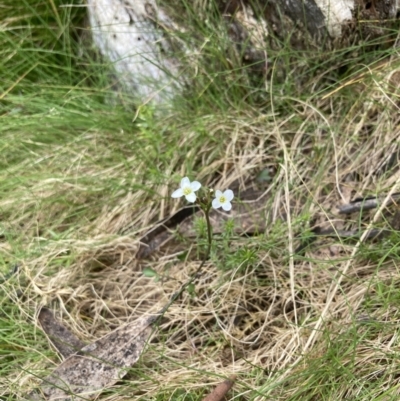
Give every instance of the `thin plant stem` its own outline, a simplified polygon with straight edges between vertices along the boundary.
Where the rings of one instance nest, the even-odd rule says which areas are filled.
[[[167,305],[162,308],[154,317],[154,323],[161,317],[162,317],[169,308],[181,295],[186,289],[189,285],[193,283],[194,280],[198,278],[203,267],[205,263],[208,259],[211,251],[212,239],[212,229],[209,216],[210,204],[204,205],[202,209],[205,215],[207,227],[207,249],[205,254],[200,265],[196,270],[196,271],[186,283],[182,284],[181,288],[173,294],[170,300]]]
[[[212,240],[212,229],[209,216],[210,206],[208,205],[207,209],[204,210],[204,212],[206,220],[207,227],[208,241],[208,245],[206,253],[201,265],[199,266],[201,267],[203,266],[205,262],[208,258],[211,250]]]

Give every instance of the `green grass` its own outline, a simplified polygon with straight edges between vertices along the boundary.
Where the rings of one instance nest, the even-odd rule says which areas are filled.
[[[191,87],[161,114],[150,105],[138,107],[132,95],[114,90],[112,68],[92,47],[82,2],[75,0],[73,8],[63,1],[5,1],[0,11],[0,76],[0,273],[5,277],[0,286],[0,397],[5,400],[22,399],[60,362],[35,320],[40,306],[48,305],[79,338],[89,342],[144,313],[157,310],[195,270],[204,249],[205,227],[200,218],[192,226],[194,236],[178,237],[144,261],[135,258],[142,234],[183,205],[169,196],[184,175],[220,190],[238,184],[241,190],[250,187],[269,192],[264,204],[251,217],[264,228],[248,236],[233,218],[215,238],[210,259],[191,293],[186,293],[169,310],[149,347],[123,380],[101,394],[100,399],[197,400],[209,393],[212,387],[233,373],[239,377],[228,399],[261,400],[395,400],[399,397],[398,352],[398,265],[398,231],[381,241],[365,242],[318,238],[301,256],[292,253],[313,224],[340,223],[342,229],[366,228],[376,211],[345,219],[333,212],[333,207],[358,196],[399,190],[397,165],[385,172],[380,166],[399,146],[398,94],[385,86],[385,74],[398,68],[395,51],[370,44],[307,57],[286,46],[268,56],[287,74],[260,80],[234,53],[213,9],[207,25],[202,19],[200,4],[182,3],[186,8],[182,11],[198,34],[191,43],[202,48]],[[365,66],[388,57],[395,59],[386,69],[369,72]],[[157,271],[164,280],[143,277],[145,267]],[[387,227],[391,217],[385,214],[375,225]],[[357,84],[346,85],[359,73],[365,74]],[[8,275],[18,265],[18,273]]]

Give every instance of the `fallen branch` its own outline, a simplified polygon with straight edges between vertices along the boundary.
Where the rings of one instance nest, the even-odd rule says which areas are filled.
[[[351,213],[369,210],[376,208],[380,205],[385,198],[385,196],[370,196],[372,197],[358,198],[354,200],[348,204],[344,205],[338,207],[339,211],[339,214],[351,214]],[[386,205],[387,206],[391,205],[395,203],[400,199],[400,193],[396,193],[391,196]]]

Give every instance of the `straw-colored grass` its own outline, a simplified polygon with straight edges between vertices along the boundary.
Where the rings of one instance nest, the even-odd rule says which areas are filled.
[[[156,251],[148,260],[138,260],[136,254],[141,236],[158,221],[168,216],[184,204],[169,197],[184,175],[220,190],[236,184],[242,189],[253,184],[261,171],[271,170],[271,180],[257,185],[268,194],[264,210],[253,217],[267,222],[265,231],[251,236],[227,232],[215,238],[212,254],[195,286],[195,295],[187,292],[168,309],[139,361],[120,382],[100,395],[100,400],[197,400],[225,377],[235,374],[239,377],[228,399],[255,400],[396,400],[400,395],[398,330],[399,324],[399,232],[377,241],[320,239],[309,246],[303,256],[294,252],[301,239],[307,236],[313,223],[363,230],[374,227],[389,227],[390,216],[384,202],[377,210],[345,218],[337,214],[336,207],[360,195],[389,194],[400,191],[398,160],[400,121],[397,82],[399,63],[396,51],[388,54],[381,69],[359,67],[362,74],[340,79],[323,92],[312,92],[307,84],[301,97],[285,92],[285,83],[267,81],[270,97],[263,88],[248,88],[249,103],[228,97],[237,92],[233,85],[220,95],[218,107],[209,107],[218,92],[211,88],[193,101],[195,110],[189,114],[183,105],[160,116],[147,106],[137,113],[126,95],[110,104],[109,78],[93,60],[84,71],[73,45],[58,49],[62,58],[70,57],[69,74],[61,76],[50,69],[57,67],[57,58],[38,49],[27,56],[24,44],[33,44],[37,27],[25,23],[29,16],[23,15],[19,31],[10,21],[11,33],[20,33],[20,43],[7,32],[2,32],[2,43],[13,43],[16,54],[2,59],[1,70],[5,75],[1,108],[0,159],[0,268],[5,276],[18,264],[19,270],[1,283],[0,345],[0,392],[2,399],[21,399],[61,361],[36,323],[40,307],[45,304],[82,340],[90,342],[133,319],[159,310],[199,266],[205,226],[195,225],[198,237],[179,240]],[[149,267],[166,277],[160,281],[143,276],[143,268]],[[8,63],[17,55],[22,60],[16,72],[10,71]],[[23,60],[35,73],[24,78]],[[64,28],[59,35],[70,36]],[[41,56],[42,67],[35,64]],[[397,204],[388,210],[394,214]]]

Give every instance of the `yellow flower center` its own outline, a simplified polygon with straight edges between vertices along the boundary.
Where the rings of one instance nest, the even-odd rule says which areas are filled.
[[[227,201],[225,197],[226,196],[221,196],[219,199],[220,203],[225,203]]]
[[[191,194],[192,193],[192,189],[189,187],[187,187],[183,189],[183,194],[186,196]]]

